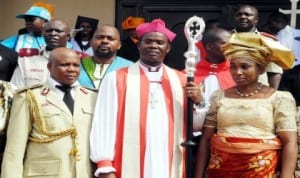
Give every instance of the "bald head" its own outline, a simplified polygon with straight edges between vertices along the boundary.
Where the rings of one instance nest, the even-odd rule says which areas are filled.
[[[68,57],[72,57],[79,58],[80,61],[80,58],[78,54],[72,49],[64,47],[59,47],[61,48],[57,48],[52,51],[51,52],[49,56],[49,62],[54,62],[52,61],[60,60],[62,58]]]
[[[70,38],[70,29],[67,23],[62,20],[58,19],[52,19],[52,20],[45,24],[44,27],[44,35],[45,41],[47,45],[47,49],[50,50],[61,47],[66,47],[67,43],[67,42]]]
[[[228,41],[231,35],[231,33],[224,29],[220,28],[215,28],[217,29],[211,29],[206,31],[203,35],[202,41],[206,52],[206,60],[211,63],[220,63],[225,61],[225,57],[222,52],[220,47]]]
[[[205,32],[203,35],[202,42],[204,45],[205,46],[210,43],[215,43],[219,41],[224,38],[225,39],[227,40],[225,40],[226,42],[229,38],[231,34],[230,33],[230,32],[222,28],[213,28],[215,29],[210,29],[206,31]],[[222,41],[224,41],[223,39]]]
[[[72,85],[77,79],[79,75],[80,69],[80,58],[78,54],[74,51],[71,49],[63,47],[59,48],[56,48],[52,50],[49,57],[49,61],[47,66],[51,77],[58,82],[64,85]]]

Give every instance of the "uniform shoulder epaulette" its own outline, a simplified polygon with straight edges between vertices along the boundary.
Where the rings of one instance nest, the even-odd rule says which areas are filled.
[[[39,55],[40,51],[39,53],[39,49],[33,48],[21,48],[19,51],[19,56],[22,57],[29,57],[37,55]]]
[[[33,89],[38,88],[43,86],[43,84],[35,84],[35,85],[24,87],[16,90],[16,93],[21,93],[30,89]]]
[[[86,89],[94,92],[98,92],[98,89],[94,88],[87,87],[85,86],[80,86],[84,89]]]

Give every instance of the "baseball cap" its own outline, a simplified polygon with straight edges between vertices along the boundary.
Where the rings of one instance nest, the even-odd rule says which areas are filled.
[[[33,6],[24,14],[20,14],[15,17],[18,18],[25,18],[27,16],[35,16],[43,19],[49,21],[51,20],[51,16],[48,10],[42,7],[34,6]]]

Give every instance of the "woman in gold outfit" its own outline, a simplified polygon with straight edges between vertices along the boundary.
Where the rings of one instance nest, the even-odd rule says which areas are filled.
[[[230,61],[230,70],[236,86],[224,91],[216,91],[211,98],[211,106],[206,118],[203,128],[203,133],[198,152],[195,178],[271,178],[275,177],[286,178],[291,178],[293,177],[297,156],[297,137],[295,117],[296,108],[294,99],[290,93],[275,90],[258,82],[258,76],[263,73],[267,65],[270,61],[274,62],[284,69],[291,67],[293,63],[294,57],[291,52],[272,39],[253,33],[235,33],[231,37],[228,43],[223,46],[223,51],[225,55]]]

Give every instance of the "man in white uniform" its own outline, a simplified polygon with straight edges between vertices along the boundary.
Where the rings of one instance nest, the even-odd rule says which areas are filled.
[[[95,91],[81,87],[77,81],[80,70],[80,59],[76,52],[67,48],[57,48],[50,53],[48,66],[50,76],[44,84],[20,90],[14,96],[7,131],[7,140],[2,165],[1,178],[27,178],[31,177],[40,178],[92,178],[92,165],[89,158],[89,136],[94,108],[97,95]]]
[[[105,76],[100,87],[95,110],[90,138],[91,148],[91,160],[97,164],[96,176],[108,178],[167,178],[171,177],[176,178],[182,178],[184,169],[184,148],[180,145],[185,139],[185,100],[183,87],[185,83],[185,76],[179,72],[164,65],[163,61],[166,55],[170,50],[170,44],[176,35],[165,27],[165,23],[161,19],[156,19],[149,23],[145,23],[138,26],[136,30],[140,40],[138,44],[141,60],[129,67],[114,71]],[[200,95],[197,97],[191,97],[195,103],[200,103]]]

